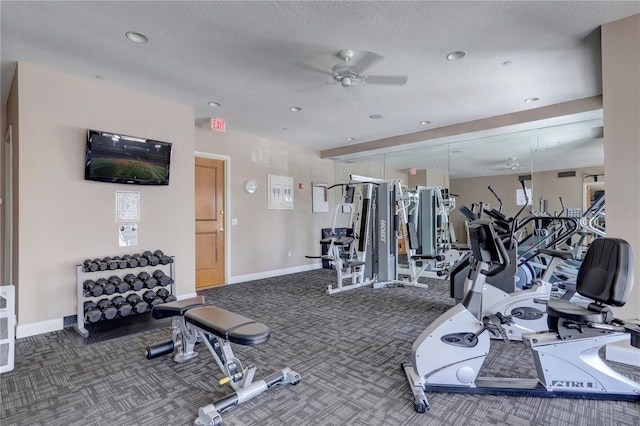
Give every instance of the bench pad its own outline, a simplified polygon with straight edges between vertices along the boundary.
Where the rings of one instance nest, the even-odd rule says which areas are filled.
[[[184,315],[186,321],[218,337],[240,345],[257,345],[265,342],[269,339],[270,333],[269,328],[265,325],[245,317],[214,306],[204,306],[188,310]]]
[[[193,308],[205,305],[205,301],[204,296],[200,296],[191,298],[172,302],[158,305],[155,305],[152,310],[152,315],[154,319],[160,319],[180,315],[180,316],[184,315],[186,311]]]

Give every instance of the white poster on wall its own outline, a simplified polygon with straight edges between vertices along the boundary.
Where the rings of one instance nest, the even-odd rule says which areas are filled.
[[[136,191],[116,191],[116,222],[140,222],[140,192]]]
[[[138,224],[132,223],[134,224],[122,224],[118,225],[119,241],[119,247],[133,247],[138,245]]]
[[[532,205],[532,189],[530,188],[526,188],[526,192],[527,196],[526,198],[523,189],[517,189],[517,204],[518,206],[522,206],[526,204],[528,205]],[[528,204],[527,201],[527,197],[528,199]]]
[[[268,209],[293,209],[294,205],[293,178],[284,176],[268,175]]]

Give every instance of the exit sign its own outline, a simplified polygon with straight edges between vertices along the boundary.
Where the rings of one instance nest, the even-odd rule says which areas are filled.
[[[215,117],[214,117],[212,118],[211,119],[211,129],[215,131],[224,132],[225,132],[225,121],[222,120]]]

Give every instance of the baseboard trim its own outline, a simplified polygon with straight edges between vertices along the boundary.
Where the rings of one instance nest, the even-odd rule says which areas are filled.
[[[64,319],[62,318],[57,319],[45,321],[29,324],[22,325],[18,325],[16,329],[16,338],[22,338],[57,331],[64,329]]]
[[[322,263],[314,263],[314,264],[298,266],[289,268],[267,271],[262,272],[258,273],[235,276],[229,278],[227,284],[233,284],[262,279],[283,275],[314,270],[322,268]]]
[[[190,298],[197,297],[198,295],[198,294],[194,292],[195,293],[191,293],[183,295],[176,296],[178,300],[184,300]]]

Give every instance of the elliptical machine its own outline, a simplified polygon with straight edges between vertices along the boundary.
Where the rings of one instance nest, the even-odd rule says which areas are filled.
[[[565,299],[551,299],[547,301],[546,310],[553,331],[523,335],[523,343],[532,350],[538,379],[502,378],[478,378],[478,374],[490,349],[490,333],[497,333],[500,326],[482,315],[483,287],[487,278],[504,270],[510,261],[502,240],[496,233],[490,221],[481,219],[471,223],[469,230],[473,259],[471,271],[467,278],[470,290],[461,303],[449,309],[424,330],[412,346],[411,362],[402,365],[414,396],[415,411],[422,413],[431,408],[424,391],[463,393],[509,394],[524,396],[584,398],[640,401],[640,384],[616,372],[600,358],[599,351],[605,345],[630,339],[632,346],[640,348],[640,325],[615,319],[609,306],[623,306],[630,294],[633,283],[633,260],[630,246],[625,240],[601,237],[592,243],[579,271],[576,286],[577,293],[594,301],[585,309]]]

